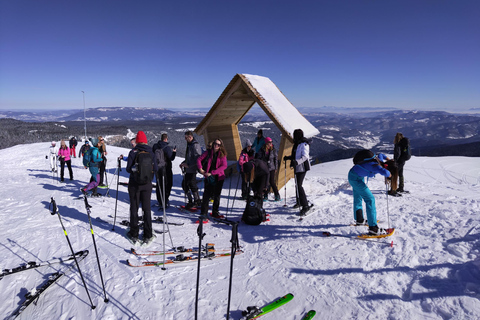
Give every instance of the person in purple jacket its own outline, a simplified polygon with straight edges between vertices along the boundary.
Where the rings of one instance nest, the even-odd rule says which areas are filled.
[[[204,176],[205,180],[204,186],[205,185],[200,213],[206,217],[210,198],[213,197],[213,201],[212,216],[216,218],[221,218],[219,211],[220,198],[225,178],[224,172],[227,167],[227,153],[222,140],[218,138],[214,140],[211,150],[206,150],[201,156],[197,158],[197,167],[199,168],[199,172]],[[207,158],[208,159],[206,169],[202,168],[202,161]]]
[[[372,193],[366,184],[364,180],[365,177],[373,177],[377,174],[380,174],[388,178],[391,176],[390,172],[381,165],[378,159],[382,159],[386,158],[385,155],[381,154],[377,157],[372,151],[364,149],[356,153],[353,159],[354,165],[350,170],[348,174],[348,180],[353,189],[353,207],[354,215],[357,225],[364,225],[363,204],[362,200],[365,201],[367,214],[367,219],[369,227],[369,234],[371,235],[386,234],[387,232],[377,226],[375,199]]]

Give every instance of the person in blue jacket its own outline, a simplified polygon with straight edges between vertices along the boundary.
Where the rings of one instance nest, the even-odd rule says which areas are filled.
[[[384,161],[387,157],[380,153],[377,157],[371,150],[360,150],[353,158],[354,165],[350,170],[348,174],[348,180],[353,189],[353,204],[354,218],[358,226],[364,224],[363,207],[362,199],[365,202],[367,214],[367,220],[369,227],[369,234],[374,235],[387,233],[384,229],[379,228],[377,225],[375,199],[372,193],[366,184],[364,180],[365,177],[373,177],[377,174],[380,174],[388,178],[391,177],[391,173],[380,164],[379,160]]]
[[[265,144],[265,139],[263,135],[263,130],[261,129],[257,131],[257,136],[254,140],[252,147],[253,150],[254,148],[255,153],[258,153]]]
[[[93,189],[93,195],[97,195],[96,188],[98,185],[100,180],[99,167],[100,163],[102,159],[101,153],[98,148],[98,139],[94,138],[91,138],[92,146],[85,152],[83,160],[83,164],[86,169],[88,168],[91,174],[91,178],[89,183],[85,187],[81,188],[81,192],[86,195],[88,191]]]

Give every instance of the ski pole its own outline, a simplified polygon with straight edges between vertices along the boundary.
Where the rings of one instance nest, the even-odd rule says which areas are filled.
[[[57,209],[57,206],[55,201],[53,197],[51,197],[51,200],[50,205],[52,206],[52,210],[51,214],[53,215],[57,214],[62,227],[64,233],[71,251],[74,258],[75,263],[81,277],[81,279],[85,288],[87,295],[91,305],[92,310],[96,308],[96,307],[93,303],[91,298],[86,284],[82,273],[80,268],[72,246],[66,230],[63,224],[60,213]]]
[[[285,194],[284,198],[285,202],[284,207],[288,206],[287,205],[286,200],[287,202],[287,191],[286,189],[287,185],[286,187],[287,181],[287,163],[285,159],[284,162],[285,166],[284,175],[284,182],[285,180],[284,188]]]
[[[240,173],[237,179],[236,187],[234,197],[232,203],[232,207],[230,209],[230,213],[234,212],[233,211],[233,209],[235,201],[237,194],[239,182],[241,178],[241,174]]]
[[[104,295],[104,302],[108,304],[109,300],[107,297],[104,282],[102,273],[101,268],[101,264],[100,264],[98,252],[95,239],[93,228],[91,220],[91,214],[90,210],[91,206],[88,203],[87,197],[88,196],[84,195],[84,200],[87,213],[90,226],[91,233],[97,260],[99,271],[100,276],[102,284]]]
[[[229,190],[227,200],[226,213],[225,218],[228,218],[228,212],[230,196],[231,186],[232,179],[233,167],[232,169],[231,167],[229,176],[230,180],[229,185]]]
[[[112,230],[114,230],[116,221],[117,208],[118,198],[118,193],[119,181],[119,177],[121,169],[121,160],[122,159],[118,158],[118,163],[117,180],[117,189],[116,193],[115,210],[114,221],[113,225]]]
[[[198,259],[197,270],[196,291],[195,312],[195,320],[199,319],[198,318],[198,306],[199,292],[200,272],[201,252],[202,244],[202,240],[205,235],[206,235],[203,231],[203,222],[205,217],[202,213],[199,217],[199,225],[197,229],[197,233],[199,238],[199,250]]]
[[[385,183],[386,187],[386,191],[387,207],[387,216],[388,228],[390,228],[389,212],[389,208],[388,193],[388,185],[386,184]]]
[[[239,249],[238,230],[238,222],[233,222],[232,225],[232,237],[230,241],[231,243],[231,258],[230,269],[229,290],[228,294],[227,315],[227,320],[229,320],[230,311],[231,297],[232,287],[233,265],[234,259],[237,249]]]

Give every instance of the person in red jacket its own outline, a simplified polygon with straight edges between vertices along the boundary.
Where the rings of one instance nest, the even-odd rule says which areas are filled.
[[[213,197],[214,203],[213,202],[212,216],[216,218],[221,218],[219,211],[220,198],[225,178],[224,172],[227,167],[227,153],[221,139],[218,138],[213,141],[212,149],[205,151],[197,160],[197,167],[199,168],[199,172],[204,176],[205,180],[204,186],[205,185],[201,209],[201,214],[206,217],[210,198]],[[202,168],[202,162],[204,159],[208,159],[206,169]]]

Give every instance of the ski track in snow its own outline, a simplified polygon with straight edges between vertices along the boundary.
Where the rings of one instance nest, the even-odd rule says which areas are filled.
[[[355,237],[367,228],[348,226],[353,219],[352,192],[346,177],[352,164],[350,159],[315,165],[307,174],[304,185],[309,201],[314,204],[313,213],[302,221],[298,221],[297,210],[292,209],[295,193],[293,179],[287,183],[287,202],[265,202],[264,206],[271,215],[271,221],[258,226],[239,225],[239,239],[245,253],[235,256],[230,319],[240,319],[242,310],[251,305],[261,306],[291,292],[296,298],[264,319],[300,319],[309,309],[315,309],[322,319],[476,319],[480,313],[480,162],[479,158],[453,157],[428,158],[412,157],[405,166],[405,188],[412,192],[397,198],[386,196],[383,176],[368,180],[368,184],[375,196],[379,225],[396,227],[395,235],[386,239],[360,240]],[[37,143],[0,150],[0,161],[4,168],[4,182],[1,187],[1,218],[4,230],[0,238],[0,269],[11,268],[28,261],[42,261],[71,254],[57,216],[49,213],[50,197],[54,197],[70,240],[75,251],[88,249],[90,254],[79,263],[96,309],[92,311],[79,274],[75,268],[44,293],[36,304],[27,308],[19,319],[194,319],[197,261],[170,265],[164,271],[159,267],[132,268],[126,265],[126,259],[138,262],[163,260],[162,256],[138,257],[130,253],[130,243],[123,237],[127,228],[118,224],[129,215],[128,193],[126,186],[119,186],[116,227],[112,230],[116,191],[115,167],[108,167],[109,182],[115,185],[110,192],[111,197],[90,198],[92,222],[109,303],[103,303],[103,291],[85,207],[78,190],[88,182],[89,172],[82,167],[80,159],[72,159],[75,180],[61,185],[49,170],[49,161],[45,159],[50,143]],[[201,259],[198,319],[218,319],[226,317],[230,263],[230,256],[211,260]],[[67,269],[73,265],[56,264],[7,276],[0,281],[0,287],[3,297],[0,314],[7,317],[19,306],[25,293],[43,283],[51,273]],[[198,247],[196,216],[183,213],[172,206],[183,204],[184,198],[180,186],[182,177],[178,165],[182,159],[176,159],[174,165],[174,185],[171,198],[172,207],[166,211],[170,222],[184,222],[184,226],[169,226],[165,239],[167,249],[171,247],[170,236],[176,246]],[[230,248],[231,228],[211,221],[204,226],[205,237],[202,243],[213,242],[218,249]],[[245,203],[237,199],[230,218],[239,220]],[[113,159],[129,150],[109,146],[109,165],[114,163]],[[159,234],[149,249],[163,250],[163,235]],[[225,212],[229,184],[227,180],[224,187],[220,210]],[[348,237],[322,237],[322,230]],[[128,181],[128,174],[122,169],[119,181]],[[235,175],[230,200],[231,206],[237,179]],[[158,217],[164,214],[152,206],[152,213]],[[154,224],[154,229],[162,229],[161,224]],[[280,192],[283,199],[285,192],[283,188]],[[152,204],[157,201],[152,193]]]

